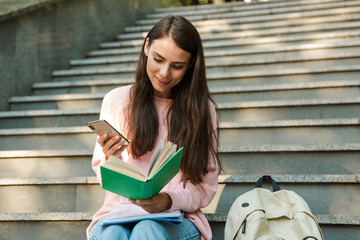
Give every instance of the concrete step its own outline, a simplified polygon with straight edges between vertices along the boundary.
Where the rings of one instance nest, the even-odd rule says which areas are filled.
[[[239,123],[220,123],[220,146],[256,145],[257,144],[300,144],[304,143],[313,144],[351,143],[360,143],[359,117],[354,119],[335,119],[313,120],[282,120],[271,122]]]
[[[21,97],[12,97],[9,101],[10,105],[11,103],[10,110],[13,111],[36,110],[40,111],[46,109],[72,110],[87,110],[100,109],[102,100],[104,96],[104,93],[99,93],[97,94],[74,94],[52,95],[33,96]]]
[[[227,79],[257,77],[269,77],[285,75],[303,75],[330,74],[338,72],[346,72],[355,73],[360,69],[357,63],[360,61],[355,58],[350,58],[346,59],[342,59],[344,65],[328,60],[316,62],[312,65],[311,62],[303,64],[298,63],[274,64],[275,67],[270,70],[266,71],[264,69],[261,65],[245,65],[231,64],[223,65],[219,64],[219,66],[214,65],[207,68],[208,76],[208,81],[219,79]],[[114,67],[106,68],[100,68],[65,70],[54,71],[53,74],[54,78],[58,80],[66,80],[70,81],[70,79],[76,80],[106,79],[112,79],[117,77],[121,79],[127,80],[134,74],[135,66],[131,67],[119,68]],[[337,80],[335,76],[330,79],[327,80]],[[354,75],[352,79],[359,79]],[[290,66],[295,68],[286,68]],[[338,58],[339,62],[342,58]],[[226,71],[227,76],[224,76]]]
[[[210,35],[229,32],[234,31],[245,31],[259,29],[264,29],[284,27],[290,27],[321,24],[328,23],[341,22],[354,21],[359,18],[359,14],[356,10],[360,10],[358,7],[353,7],[350,12],[345,15],[338,15],[338,14],[330,16],[318,16],[310,17],[303,19],[295,19],[284,21],[278,21],[254,22],[248,21],[252,18],[239,18],[227,19],[209,20],[201,22],[193,22],[201,36]],[[140,31],[132,33],[123,33],[116,36],[116,40],[133,40],[144,39],[148,32],[149,31]],[[148,30],[152,29],[150,25]]]
[[[345,8],[337,9],[333,11],[330,10],[302,13],[281,15],[259,16],[239,18],[207,20],[205,21],[197,22],[191,21],[198,30],[201,36],[216,35],[229,32],[230,30],[239,31],[249,31],[259,29],[261,29],[289,27],[311,26],[326,23],[332,23],[356,20],[359,12],[360,8],[356,6],[351,8]],[[115,39],[120,40],[134,40],[144,38],[153,25],[149,25],[145,26],[139,26],[127,27],[124,33],[117,35]],[[338,15],[348,15],[345,17],[341,17]]]
[[[85,230],[90,223],[93,213],[71,212],[49,212],[47,213],[10,213],[0,214],[0,234],[10,240],[30,240],[28,239],[44,240],[53,239],[55,236],[60,239],[85,240],[86,236]]]
[[[356,65],[352,66],[339,66],[331,68],[307,68],[285,69],[269,69],[266,71],[256,71],[234,72],[230,71],[225,74],[225,68],[222,69],[218,68],[219,72],[208,73],[208,84],[210,88],[227,86],[229,87],[253,85],[273,84],[309,82],[332,81],[336,81],[340,79],[347,81],[348,80],[354,80],[358,79],[358,72],[360,68]]]
[[[271,16],[271,14],[264,14],[264,12],[272,11],[276,8],[277,12],[274,14],[280,14],[286,12],[290,12],[294,10],[294,8],[303,9],[307,10],[311,9],[310,5],[311,5],[320,11],[323,9],[318,7],[320,3],[326,8],[326,3],[331,5],[336,4],[336,1],[317,2],[305,1],[287,1],[283,2],[270,2],[264,3],[257,5],[253,4],[241,5],[235,6],[237,5],[224,4],[218,5],[214,8],[210,9],[205,6],[199,6],[199,8],[191,10],[189,9],[182,11],[177,8],[167,9],[167,11],[162,13],[156,12],[151,14],[147,14],[145,19],[137,21],[138,25],[142,22],[147,23],[147,20],[154,19],[159,19],[164,17],[168,15],[180,15],[189,18],[201,15],[205,16],[204,19],[209,19],[214,14],[230,14],[236,12],[238,13],[238,16],[269,15]],[[223,18],[223,22],[227,22],[229,18]],[[285,11],[287,7],[290,11]],[[342,6],[337,5],[338,8]],[[197,18],[193,20],[198,21]],[[300,10],[299,12],[305,12]],[[327,9],[331,11],[328,7]],[[249,12],[252,14],[247,14]]]
[[[358,88],[360,84],[360,80],[344,81],[337,81],[311,82],[299,83],[277,84],[270,84],[259,86],[255,85],[251,86],[224,87],[210,88],[210,92],[213,98],[217,103],[226,102],[233,102],[243,100],[271,100],[290,99],[323,98],[331,95],[333,98],[354,97],[358,96]],[[84,97],[88,94],[95,94],[97,98],[106,93],[117,87],[125,84],[118,80],[110,80],[106,81],[91,81],[87,82],[83,81],[75,82],[58,82],[38,83],[33,86],[34,98],[42,96],[44,101],[47,95],[48,101],[61,100],[61,96],[67,96],[69,100],[72,95],[76,101],[76,97],[81,95]],[[249,96],[246,96],[248,92]]]
[[[2,213],[30,213],[53,212],[76,212],[89,211],[94,212],[101,207],[104,199],[104,192],[98,184],[98,181],[96,177],[88,177],[51,178],[10,179],[0,179],[0,189],[1,195],[0,200],[1,204],[0,211]],[[13,199],[12,202],[8,200]]]
[[[360,96],[360,81],[331,81],[327,82],[320,82],[300,83],[278,84],[271,85],[249,86],[228,87],[218,88],[211,88],[210,91],[212,96],[216,103],[226,103],[244,101],[257,101],[280,100],[318,99],[327,99],[329,95],[334,99],[348,98]]]
[[[131,84],[135,81],[130,81],[127,83],[122,81],[118,79],[109,79],[107,80],[92,80],[86,81],[52,82],[48,82],[34,83],[32,87],[32,91],[34,96],[47,95],[71,94],[85,94],[92,93],[96,94],[101,93],[105,93],[117,87]]]
[[[51,150],[38,150],[16,151],[4,151],[0,152],[0,160],[2,167],[0,173],[0,178],[60,178],[86,176],[93,176],[94,173],[91,167],[91,160],[93,151],[89,149],[83,150],[74,149],[72,150],[61,150],[53,149]]]
[[[246,14],[246,12],[256,10],[267,10],[277,8],[292,7],[296,7],[307,6],[315,4],[317,5],[321,3],[324,7],[327,4],[338,2],[337,0],[331,0],[327,1],[320,1],[317,2],[313,1],[283,1],[263,2],[260,4],[256,4],[256,2],[248,4],[242,2],[238,2],[226,3],[214,5],[186,6],[185,8],[177,7],[178,8],[157,9],[152,13],[146,14],[146,19],[157,19],[162,18],[170,14],[181,15],[186,17],[190,16],[199,15],[207,15],[221,13],[237,12],[241,14]]]
[[[359,38],[357,37],[350,40],[346,39],[343,41],[336,38],[338,36],[352,36],[356,35],[360,32],[356,30],[352,32],[332,33],[335,38],[324,41],[322,40],[317,42],[311,41],[300,44],[286,44],[281,47],[277,46],[270,47],[266,45],[255,47],[251,47],[247,46],[252,43],[248,40],[243,41],[239,40],[221,40],[213,42],[204,43],[205,50],[204,54],[206,59],[218,57],[242,55],[250,56],[250,55],[271,54],[275,53],[282,54],[290,52],[299,52],[314,51],[320,51],[323,49],[332,49],[336,54],[336,49],[342,49],[342,53],[354,52],[351,50],[359,48]],[[106,61],[110,62],[124,58],[122,61],[128,61],[133,56],[140,53],[140,47],[136,47],[131,50],[127,48],[121,49],[109,49],[97,50],[87,53],[87,56],[91,58],[102,58],[102,60],[97,59],[91,60],[85,60],[87,61]],[[273,37],[258,40],[259,45],[260,44],[267,41],[272,41]],[[131,56],[127,56],[125,55],[131,54]],[[257,40],[254,40],[256,45]],[[329,34],[324,36],[330,36]],[[291,39],[297,39],[296,37]]]
[[[99,114],[99,109],[73,110],[40,110],[18,111],[0,112],[0,129],[13,128],[30,128],[53,127],[80,126],[82,126],[86,123],[98,118]]]
[[[360,161],[358,161],[360,154],[360,144],[330,144],[324,145],[303,143],[295,145],[278,145],[270,144],[262,145],[226,147],[220,148],[219,154],[224,170],[224,174],[237,175],[244,175],[249,174],[258,175],[265,174],[274,175],[283,174],[287,175],[298,174],[313,174],[317,175],[338,174],[359,174],[360,170]]]
[[[202,33],[201,37],[205,48],[208,48],[211,42],[221,40],[239,40],[245,38],[249,39],[259,37],[264,37],[282,35],[286,36],[288,35],[293,36],[316,33],[337,32],[342,33],[346,30],[350,31],[353,30],[359,30],[359,15],[354,16],[349,16],[347,21],[328,22],[310,25],[298,26],[287,25],[281,26],[285,24],[272,24],[267,27],[259,24],[253,26],[237,27],[233,27],[232,31],[227,32],[216,29],[212,29],[209,34]],[[106,49],[117,48],[140,47],[142,46],[146,33],[139,33],[138,39],[122,40],[122,35],[118,37],[119,41],[102,43],[99,48]],[[123,38],[130,38],[126,34]],[[219,31],[219,33],[214,33]]]
[[[274,7],[295,6],[304,5],[318,3],[322,3],[324,4],[333,2],[337,2],[340,0],[323,0],[317,1],[301,0],[291,1],[275,0],[270,2],[251,2],[251,4],[244,2],[239,1],[233,2],[227,2],[219,4],[210,4],[194,5],[190,5],[173,8],[160,8],[154,9],[153,13],[148,14],[151,16],[158,14],[164,14],[174,13],[178,14],[178,13],[182,14],[182,13],[186,14],[193,11],[197,12],[201,11],[212,10],[212,11],[216,9],[220,10],[235,7],[241,7],[239,11],[245,10],[244,11]]]
[[[271,145],[262,145],[227,147],[219,148],[219,156],[225,170],[223,174],[232,175],[243,175],[247,174],[254,175],[268,174],[273,175],[286,174],[284,175],[299,174],[324,175],[331,174],[335,175],[360,174],[360,144],[335,144],[321,145],[317,144],[277,145],[269,144]],[[81,150],[75,149],[69,150],[30,150],[0,151],[0,162],[2,167],[0,173],[0,178],[59,178],[89,176],[93,176],[94,174],[91,168],[92,150],[88,149]]]
[[[105,192],[99,185],[96,177],[74,177],[72,178],[41,178],[19,179],[14,178],[6,179],[0,179],[0,203],[0,212],[5,213],[66,212],[94,212],[102,205]],[[273,175],[273,177],[283,189],[295,191],[306,200],[314,214],[352,216],[359,216],[360,212],[356,203],[360,201],[359,174],[347,175]],[[260,177],[255,175],[219,175],[219,188],[217,193],[209,206],[202,210],[206,213],[228,213],[231,205],[238,196],[246,192],[254,187],[254,182]],[[13,199],[11,202],[7,199]]]
[[[358,6],[360,5],[358,1],[347,1],[346,4],[344,1],[330,4],[333,7],[324,8],[320,5],[316,8],[312,8],[315,6],[306,6],[303,12],[300,7],[289,8],[291,9],[283,8],[274,10],[272,14],[268,14],[270,10],[248,11],[241,13],[237,12],[218,14],[213,14],[205,16],[187,16],[186,18],[193,23],[195,27],[200,29],[205,26],[217,25],[219,26],[229,24],[239,23],[243,24],[267,22],[267,23],[275,21],[291,21],[297,19],[302,19],[323,17],[339,15],[353,14],[358,12]],[[124,32],[127,33],[146,32],[150,30],[151,28],[160,18],[156,19],[147,19],[138,21],[136,26],[125,27]],[[296,9],[296,12],[292,11]],[[221,22],[219,25],[219,19]],[[209,30],[205,30],[206,33]],[[218,24],[213,24],[215,22]]]
[[[276,6],[265,9],[261,9],[242,11],[235,11],[241,8],[236,8],[229,12],[206,14],[198,14],[192,15],[185,17],[190,21],[197,21],[215,19],[224,19],[237,17],[260,16],[287,15],[291,15],[292,13],[297,17],[297,13],[301,13],[308,12],[313,13],[325,11],[329,11],[332,9],[351,8],[360,5],[360,1],[341,1],[337,2],[333,2],[325,4],[323,3],[308,4],[301,6],[288,6],[282,7]],[[161,17],[160,18],[144,19],[136,21],[136,25],[153,25],[157,23]]]
[[[96,135],[89,130],[88,127],[81,127],[37,128],[28,128],[8,129],[0,130],[1,151],[4,150],[53,150],[54,148],[57,150],[90,150],[94,148],[96,139]]]
[[[340,15],[337,11],[334,15],[318,16],[310,16],[304,19],[293,19],[285,21],[280,20],[259,22],[257,17],[251,18],[241,18],[210,20],[205,21],[201,22],[193,22],[201,36],[213,35],[223,33],[234,31],[249,31],[259,29],[266,29],[288,27],[308,26],[313,25],[323,24],[325,23],[348,22],[357,20],[359,16],[359,7],[354,7],[354,8],[347,10],[345,15]],[[152,26],[147,26],[143,27],[139,26],[134,28],[134,30],[138,29],[138,31],[132,32],[127,32],[120,34],[115,37],[115,40],[121,41],[124,40],[133,40],[135,45],[137,40],[144,39],[148,32]]]
[[[231,70],[244,71],[264,70],[264,65],[268,68],[273,69],[296,68],[303,67],[307,68],[316,67],[329,67],[355,65],[360,62],[360,53],[349,50],[339,48],[338,51],[329,52],[325,50],[321,50],[325,53],[319,55],[318,52],[314,53],[310,51],[303,52],[300,56],[294,52],[289,53],[275,54],[266,58],[259,58],[256,53],[252,56],[236,55],[227,55],[219,54],[217,57],[213,56],[206,59],[206,66],[209,72],[216,72],[219,67],[225,67],[233,69]],[[112,69],[117,68],[119,72],[122,68],[124,72],[130,70],[135,71],[137,63],[137,60],[124,62],[128,58],[109,59],[105,58],[97,59],[99,58],[72,61],[74,64],[70,66],[69,70],[76,71],[84,70],[84,69],[96,71],[97,70]]]
[[[334,215],[357,216],[359,215],[356,202],[360,200],[359,175],[285,175],[281,174],[272,176],[282,189],[291,190],[302,196],[309,205],[314,214]],[[204,208],[203,211],[207,213],[228,213],[232,204],[238,196],[254,188],[254,182],[261,176],[235,175],[219,175],[219,188],[214,198],[208,207]],[[347,206],[343,206],[345,202]]]
[[[299,68],[280,69],[262,70],[239,71],[236,67],[224,66],[209,68],[207,78],[209,81],[209,86],[213,88],[211,81],[220,79],[223,87],[225,80],[231,79],[233,82],[233,79],[250,78],[262,78],[270,84],[278,83],[271,80],[273,78],[277,79],[286,76],[287,82],[292,81],[300,76],[302,80],[307,78],[313,81],[320,80],[324,81],[336,80],[343,78],[345,80],[353,80],[358,79],[358,72],[360,69],[359,65],[351,65],[347,66],[321,67],[305,68],[307,67]],[[93,69],[71,70],[60,70],[53,72],[53,78],[58,81],[96,80],[103,79],[120,79],[128,82],[135,77],[132,69],[104,68],[106,69]],[[236,86],[240,82],[234,82]],[[227,71],[227,75],[223,73]],[[346,78],[342,77],[345,75]]]
[[[313,55],[299,57],[293,56],[296,55],[292,53],[287,55],[274,54],[273,58],[266,58],[260,59],[255,56],[247,57],[241,56],[225,57],[221,57],[217,60],[211,60],[207,62],[207,71],[209,78],[214,72],[215,76],[220,73],[256,72],[260,75],[264,68],[274,70],[278,75],[280,71],[286,71],[290,72],[305,69],[312,71],[312,69],[324,69],[324,71],[332,69],[351,69],[353,65],[356,67],[360,61],[360,54],[356,53],[346,53],[340,54],[336,53],[330,54],[320,57]],[[89,66],[69,70],[57,71],[55,72],[56,76],[61,78],[70,77],[82,77],[90,75],[96,77],[101,76],[104,78],[107,74],[120,76],[122,74],[128,75],[134,72],[136,65],[134,64],[130,67],[123,64],[115,64],[110,66],[109,65]],[[220,65],[217,61],[221,61]]]
[[[219,118],[223,121],[250,122],[283,120],[298,119],[306,119],[347,118],[359,118],[359,113],[358,104],[359,98],[355,99],[343,99],[339,100],[329,99],[309,99],[289,101],[285,100],[273,101],[265,101],[243,102],[218,104],[218,106],[221,110],[219,113]],[[337,107],[342,107],[340,112]]]
[[[326,119],[314,120],[310,119],[306,120],[283,120],[267,122],[251,122],[245,123],[224,122],[220,123],[220,146],[256,145],[269,144],[333,144],[360,143],[359,124],[359,118],[353,118],[349,119]],[[7,129],[0,130],[0,141],[2,142],[0,150],[46,150],[53,149],[54,145],[58,150],[73,149],[79,149],[83,150],[92,149],[95,144],[96,136],[91,130],[86,127],[62,127],[60,128],[29,128]]]
[[[336,99],[335,98],[311,99],[281,100],[248,101],[242,102],[226,102],[217,104],[218,118],[222,121],[245,122],[271,121],[275,120],[296,119],[312,119],[335,118],[353,118],[359,117],[360,98],[349,97]],[[86,104],[82,105],[75,101],[67,101],[67,105],[63,103],[59,104],[55,101],[51,102],[43,96],[43,102],[31,102],[23,101],[21,106],[12,106],[13,108],[34,109],[39,108],[44,109],[48,108],[51,110],[21,110],[9,112],[3,112],[0,116],[0,121],[6,126],[13,128],[37,126],[44,127],[54,124],[60,126],[83,125],[90,119],[98,119],[100,106],[102,101],[102,97],[86,97]],[[52,110],[55,105],[64,107],[64,109],[56,110]],[[62,114],[65,116],[55,119],[53,118]],[[91,105],[94,109],[87,110]],[[45,124],[42,126],[36,122]],[[74,109],[75,106],[81,109]],[[341,112],[338,111],[341,107]]]
[[[346,91],[347,96],[352,96],[352,89],[360,84],[360,80],[344,81],[337,81],[309,82],[299,83],[275,84],[230,87],[218,87],[210,88],[211,93],[216,102],[227,101],[233,101],[231,97],[224,97],[228,95],[232,96],[236,94],[239,98],[242,94],[251,93],[255,95],[261,94],[266,96],[257,99],[275,99],[275,96],[269,98],[267,95],[276,91],[282,93],[276,96],[281,97],[285,96],[286,92],[290,94],[291,92],[291,98],[299,95],[296,93],[304,92],[303,98],[315,98],[315,96],[311,97],[311,94],[316,92],[316,96],[321,97],[326,96],[322,93],[335,89],[339,90],[335,92],[333,90],[331,94],[335,98],[341,96],[341,92]],[[91,94],[106,93],[117,87],[126,85],[128,85],[120,80],[113,79],[113,80],[66,82],[51,82],[37,83],[32,86],[34,96],[49,95],[78,94],[86,94],[93,93]]]
[[[359,40],[360,35],[360,31],[352,30],[352,31],[321,33],[317,34],[303,34],[300,36],[285,36],[271,37],[252,39],[251,40],[245,39],[238,40],[233,42],[237,48],[243,48],[246,46],[251,46],[254,48],[267,48],[274,47],[278,48],[279,44],[282,44],[282,46],[286,46],[290,44],[294,47],[300,44],[302,45],[307,44],[318,44],[326,42],[327,44],[331,43],[335,43],[348,42],[351,37],[352,41]],[[138,58],[138,53],[133,55],[121,56],[100,57],[83,59],[74,60],[70,61],[70,68],[76,68],[80,67],[106,64],[112,66],[110,65],[125,63],[133,63],[137,62]],[[213,60],[215,60],[220,57],[229,57],[239,55],[238,52],[233,53],[232,51],[216,51],[215,54],[211,51],[205,51],[206,62]],[[327,52],[323,54],[335,54]],[[348,54],[353,53],[352,51],[349,51]],[[228,46],[229,44],[225,43],[224,45]],[[305,48],[300,50],[306,50]],[[306,55],[302,57],[309,56]]]
[[[26,240],[30,239],[45,240],[51,239],[55,235],[62,239],[66,239],[81,240],[86,238],[85,231],[91,220],[94,213],[84,212],[45,212],[43,213],[8,213],[0,214],[0,233],[3,236],[10,236],[9,240]],[[334,240],[343,239],[344,236],[348,236],[352,239],[359,239],[359,227],[360,219],[356,216],[342,216],[320,215],[315,215],[316,220],[318,221],[323,232],[325,239],[330,240]],[[220,240],[224,240],[224,232],[225,222],[227,218],[227,214],[205,214],[212,228],[214,239]],[[58,230],[62,228],[62,232]]]
[[[311,33],[304,33],[300,35],[292,35],[272,36],[268,36],[260,38],[256,38],[248,39],[246,38],[238,39],[235,41],[230,41],[231,39],[226,41],[222,40],[221,43],[222,46],[229,46],[229,43],[231,43],[238,48],[246,47],[251,46],[259,48],[260,47],[278,47],[280,43],[286,46],[290,44],[293,45],[303,44],[303,42],[307,43],[328,42],[333,42],[336,40],[339,42],[345,42],[349,40],[349,38],[355,38],[359,37],[359,31],[353,29],[351,30],[342,31]],[[207,51],[215,46],[213,42],[206,42],[206,40],[203,44],[205,48],[205,57],[212,57],[207,55]],[[138,58],[138,54],[131,56],[125,56],[123,61],[131,61]],[[118,42],[112,42],[103,44],[109,45],[113,44],[115,48]],[[97,61],[97,59],[88,59],[88,61]],[[77,60],[71,62],[72,65],[76,64]],[[123,48],[120,50],[125,50],[128,48]],[[128,52],[125,53],[128,55]],[[88,55],[91,57],[91,54]],[[215,49],[211,49],[212,51]],[[231,54],[231,52],[228,53]]]
[[[218,40],[231,39],[235,40],[239,38],[252,38],[279,35],[293,35],[306,33],[317,32],[327,32],[331,31],[336,32],[336,31],[343,32],[343,30],[352,29],[359,30],[359,24],[355,22],[350,22],[330,23],[318,25],[303,26],[297,27],[288,26],[284,27],[270,29],[248,30],[242,30],[228,33],[208,35],[203,37],[204,41],[213,41]]]

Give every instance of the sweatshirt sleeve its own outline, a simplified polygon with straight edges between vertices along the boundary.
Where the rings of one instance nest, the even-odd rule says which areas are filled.
[[[102,184],[101,179],[100,166],[104,164],[106,160],[106,157],[102,150],[102,147],[96,141],[95,146],[92,161],[92,168],[95,173],[100,184]],[[103,100],[101,108],[100,115],[99,119],[104,119],[108,120],[108,119],[110,115],[110,106],[109,99],[108,95],[106,95]]]
[[[210,203],[214,196],[217,191],[218,185],[218,181],[219,167],[211,153],[209,153],[208,173],[203,176],[203,181],[198,184],[194,184],[189,181],[186,182],[185,189],[183,186],[183,181],[174,188],[175,189],[163,191],[171,197],[172,201],[172,205],[170,210],[182,210],[188,212],[193,212],[201,208],[205,207]],[[215,108],[211,103],[211,111],[212,121],[214,132],[213,143],[217,150],[217,145],[216,139],[217,135],[217,122]]]
[[[130,86],[125,87],[121,87],[113,90],[106,94],[103,100],[100,113],[99,119],[103,119],[108,121],[109,123],[122,132],[124,131],[123,127],[124,127],[122,123],[124,119],[123,113],[123,109],[127,106],[129,99],[129,92]],[[101,184],[101,177],[100,166],[104,164],[107,159],[105,155],[102,150],[102,147],[96,141],[92,161],[92,168],[95,173],[100,184]]]

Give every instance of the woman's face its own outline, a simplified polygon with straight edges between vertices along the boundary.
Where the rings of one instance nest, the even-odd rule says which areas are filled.
[[[182,79],[188,67],[191,58],[191,54],[183,50],[177,46],[171,37],[165,37],[152,41],[151,46],[148,45],[148,38],[146,42],[144,49],[145,55],[148,57],[147,62],[146,70],[149,78],[152,84],[154,91],[154,95],[163,98],[170,98],[171,89],[179,83]]]

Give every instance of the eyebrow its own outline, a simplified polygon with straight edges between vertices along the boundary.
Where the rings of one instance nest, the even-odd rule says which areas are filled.
[[[154,53],[160,57],[160,58],[165,59],[167,58],[164,57],[154,50],[153,49],[153,53]],[[175,64],[187,64],[187,62],[172,62]]]

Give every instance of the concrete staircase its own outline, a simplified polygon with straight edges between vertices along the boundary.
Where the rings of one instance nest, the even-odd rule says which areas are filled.
[[[171,14],[183,15],[193,22],[201,34],[205,50],[208,78],[212,95],[217,102],[220,121],[220,155],[225,171],[219,178],[219,190],[213,202],[204,210],[212,226],[215,240],[223,239],[223,230],[228,210],[236,197],[251,189],[258,177],[264,174],[271,174],[283,189],[294,190],[306,200],[321,226],[327,240],[347,240],[360,239],[360,190],[359,186],[360,160],[360,0],[294,0],[245,3],[241,2],[213,5],[181,7],[174,9],[158,9],[126,30],[111,42],[101,44],[99,49],[87,53],[85,59],[71,61],[69,69],[55,71],[51,82],[33,84],[33,96],[13,97],[9,100],[11,111],[0,113],[0,239],[85,239],[85,230],[93,214],[103,202],[104,192],[99,186],[90,167],[91,156],[96,137],[84,126],[86,122],[97,119],[102,98],[109,89],[133,83],[133,72],[144,35],[161,17]]]

